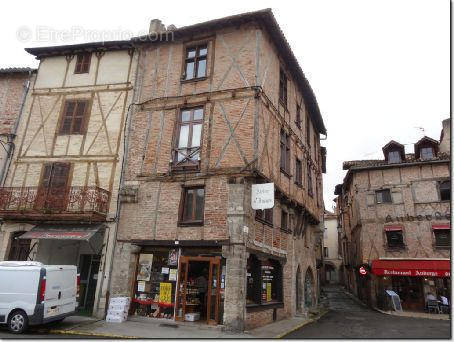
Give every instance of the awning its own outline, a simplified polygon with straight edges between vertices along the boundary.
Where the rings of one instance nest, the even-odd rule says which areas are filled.
[[[372,273],[379,276],[401,276],[424,277],[450,277],[450,260],[372,260]]]
[[[447,230],[451,229],[450,224],[432,224],[432,229],[435,230]]]
[[[21,239],[40,239],[63,240],[70,240],[89,241],[101,228],[105,228],[103,224],[89,225],[74,225],[64,224],[62,225],[40,225],[36,226],[29,231],[19,237]]]
[[[402,226],[385,226],[384,229],[386,231],[402,231]]]

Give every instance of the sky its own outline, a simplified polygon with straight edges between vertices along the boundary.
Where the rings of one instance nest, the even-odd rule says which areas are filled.
[[[0,37],[3,47],[0,56],[0,67],[25,66],[37,67],[38,61],[24,51],[25,47],[73,44],[92,41],[125,39],[147,32],[150,19],[159,18],[166,25],[173,24],[179,27],[235,14],[271,7],[274,14],[315,93],[328,133],[322,145],[327,147],[327,173],[323,176],[325,208],[332,210],[335,184],[341,183],[346,172],[342,170],[342,162],[348,160],[383,158],[381,148],[392,139],[406,145],[406,153],[413,153],[413,144],[424,135],[439,140],[442,120],[450,116],[450,0],[364,0],[236,1],[177,1],[173,3],[154,1],[90,1],[80,0],[73,4],[47,1],[30,1],[25,5],[23,1],[5,2],[2,6],[3,17],[0,23]]]

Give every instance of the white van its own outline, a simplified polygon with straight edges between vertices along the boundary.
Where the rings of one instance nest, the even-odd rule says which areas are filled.
[[[28,261],[5,261],[0,263],[0,324],[7,324],[10,331],[14,333],[21,333],[27,329],[28,325],[35,325],[62,320],[66,317],[74,314],[77,306],[78,282],[77,267],[70,265],[44,265],[38,262]]]

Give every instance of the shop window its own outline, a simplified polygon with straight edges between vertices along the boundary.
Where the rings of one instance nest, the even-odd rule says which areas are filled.
[[[280,73],[279,92],[279,100],[284,107],[287,107],[287,77],[283,69],[281,67],[280,69]]]
[[[402,161],[401,157],[401,153],[398,151],[389,151],[388,154],[388,163],[400,163]]]
[[[60,125],[59,132],[60,135],[85,134],[86,132],[89,110],[88,111],[89,104],[89,100],[67,100],[65,102],[63,114]]]
[[[282,301],[282,271],[281,266],[279,262],[274,260],[269,259],[261,262],[261,266],[262,282],[261,300],[262,304],[265,303],[277,303]]]
[[[387,246],[391,248],[404,248],[403,233],[401,229],[391,228],[385,228],[385,230],[387,241]]]
[[[206,77],[207,72],[207,53],[208,51],[207,44],[203,44],[201,45],[193,46],[186,48],[185,65],[183,79],[186,80],[197,79]]]
[[[271,209],[260,210],[256,210],[256,212],[255,216],[256,220],[261,221],[272,226],[273,226],[273,208],[269,208]]]
[[[450,247],[451,245],[451,236],[449,226],[448,229],[433,229],[434,234],[435,238],[435,246],[438,247]]]
[[[196,107],[198,108],[184,109],[180,112],[178,119],[176,132],[175,145],[173,156],[173,169],[190,170],[195,170],[199,169],[200,163],[200,152],[202,136],[202,132],[204,109],[200,107]]]
[[[445,181],[439,182],[439,186],[440,200],[443,201],[450,201],[451,197],[451,185],[449,180],[447,181]]]
[[[76,60],[76,64],[74,73],[77,74],[88,73],[90,68],[91,54],[92,53],[85,53],[81,54],[78,54]]]
[[[180,210],[180,224],[189,224],[199,225],[203,224],[204,212],[204,187],[192,187],[190,188],[184,188],[183,191],[182,202]]]
[[[290,135],[288,134],[283,130],[281,130],[280,137],[280,168],[283,173],[287,175],[290,173]]]
[[[381,190],[376,190],[375,192],[376,198],[376,202],[377,204],[384,203],[392,203],[391,194],[390,189],[385,189]]]
[[[431,147],[422,147],[420,151],[420,158],[423,160],[429,160],[433,158],[434,158],[434,149]]]
[[[261,274],[260,273],[260,263],[258,259],[254,255],[250,255],[247,261],[247,294],[246,301],[247,305],[256,304],[260,304],[261,300],[260,293],[261,280],[260,279]]]

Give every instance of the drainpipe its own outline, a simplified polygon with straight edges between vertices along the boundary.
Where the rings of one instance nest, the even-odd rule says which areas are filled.
[[[22,96],[20,108],[18,116],[15,121],[11,134],[8,134],[6,146],[5,148],[6,152],[6,159],[1,168],[0,173],[0,185],[3,186],[6,179],[7,170],[9,170],[9,168],[15,148],[14,139],[15,139],[18,127],[23,111],[26,99],[30,86],[30,79],[32,72],[31,69],[28,73],[28,79],[23,86],[24,90]]]

